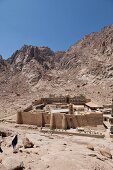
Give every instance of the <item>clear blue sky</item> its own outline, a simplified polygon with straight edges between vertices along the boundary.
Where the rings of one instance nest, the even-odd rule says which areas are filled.
[[[27,44],[35,45],[40,46],[48,46],[55,51],[60,50],[64,50],[68,49],[70,45],[74,43],[86,34],[92,32],[99,31],[103,26],[113,24],[113,0],[0,0],[0,54],[2,54],[4,58],[10,57],[13,52],[17,49],[19,49],[22,45]]]

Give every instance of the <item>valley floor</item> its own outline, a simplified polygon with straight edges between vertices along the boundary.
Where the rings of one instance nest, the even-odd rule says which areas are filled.
[[[109,138],[108,135],[109,132],[106,132],[106,137],[103,139],[92,138],[86,137],[75,136],[57,135],[48,133],[42,134],[37,127],[33,126],[21,125],[17,125],[12,118],[8,118],[10,119],[1,119],[0,124],[0,130],[3,131],[7,132],[11,132],[12,135],[10,135],[4,138],[2,145],[3,153],[0,153],[1,167],[0,169],[3,170],[2,161],[3,163],[6,158],[10,157],[13,159],[15,159],[23,162],[25,169],[26,170],[30,170],[28,169],[35,170],[69,170],[113,170],[113,160],[102,156],[99,151],[102,147],[109,147],[110,151],[113,156],[113,146],[112,139]],[[18,133],[18,136],[19,140],[17,148],[18,148],[18,152],[17,153],[13,153],[13,149],[10,145],[12,137],[15,133]],[[26,137],[28,137],[30,141],[34,142],[34,148],[24,149],[22,145],[22,139]],[[89,144],[93,145],[95,150],[93,151],[87,148],[88,143]]]

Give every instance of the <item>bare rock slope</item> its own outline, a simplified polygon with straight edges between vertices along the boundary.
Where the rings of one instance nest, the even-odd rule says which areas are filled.
[[[27,105],[33,100],[40,97],[49,95],[50,93],[59,95],[60,94],[67,95],[65,94],[75,95],[82,94],[90,98],[95,102],[97,102],[101,104],[106,103],[110,103],[113,94],[113,25],[111,25],[102,29],[100,32],[88,34],[75,44],[73,45],[66,51],[53,52],[50,48],[46,47],[41,47],[24,45],[21,49],[16,51],[9,59],[5,61],[1,56],[0,59],[0,95],[1,99],[0,104],[0,112],[2,115],[12,113],[23,107]]]

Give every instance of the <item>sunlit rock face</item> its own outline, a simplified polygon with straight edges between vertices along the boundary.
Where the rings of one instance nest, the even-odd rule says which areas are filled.
[[[70,47],[67,51],[63,51],[53,52],[50,48],[46,47],[41,47],[29,45],[24,45],[21,49],[16,51],[9,59],[5,60],[0,55],[0,88],[1,102],[0,107],[1,111],[6,112],[10,108],[16,110],[34,99],[51,94],[64,95],[69,95],[73,96],[82,94],[96,103],[97,102],[101,104],[110,103],[111,101],[113,90],[113,25],[111,25],[102,29],[100,32],[95,32],[85,36],[79,41]],[[4,111],[4,107],[7,109]]]

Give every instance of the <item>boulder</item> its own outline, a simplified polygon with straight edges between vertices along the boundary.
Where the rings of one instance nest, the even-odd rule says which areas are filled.
[[[23,162],[21,162],[13,157],[7,157],[2,163],[3,167],[7,170],[23,170],[24,166],[23,168]]]
[[[88,144],[87,147],[89,149],[93,151],[94,151],[94,146],[90,144]]]
[[[27,138],[24,138],[23,140],[23,144],[24,148],[33,148],[34,144]]]
[[[101,156],[102,155],[110,159],[112,159],[112,155],[111,154],[110,149],[107,148],[104,148],[100,149]]]
[[[98,157],[97,156],[96,154],[88,154],[88,156],[94,157]]]

